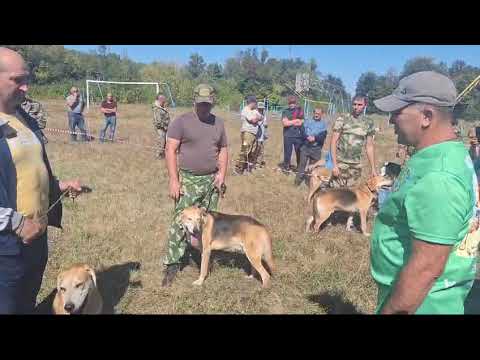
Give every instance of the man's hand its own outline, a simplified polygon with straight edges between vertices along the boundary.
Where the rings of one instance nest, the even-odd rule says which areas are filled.
[[[183,193],[182,194],[180,190],[181,188],[179,181],[175,179],[171,179],[169,182],[169,195],[173,200],[177,201]]]
[[[41,223],[27,218],[23,218],[22,222],[15,232],[19,236],[21,240],[24,244],[29,245],[36,239],[44,233],[47,227],[46,223]]]
[[[293,121],[293,125],[296,126],[301,126],[303,123],[304,122],[300,119],[294,119]]]
[[[82,186],[79,180],[70,180],[66,181],[60,181],[59,184],[60,190],[63,192],[67,190],[70,192],[70,196],[72,197],[76,197],[80,194],[82,193]]]
[[[307,139],[307,141],[312,142],[316,141],[315,140],[315,137],[313,136],[308,136]]]
[[[378,176],[378,173],[377,173],[375,168],[372,168],[371,171],[372,177],[374,177]]]
[[[338,167],[336,166],[332,169],[332,173],[334,177],[339,177],[340,175],[340,171]]]

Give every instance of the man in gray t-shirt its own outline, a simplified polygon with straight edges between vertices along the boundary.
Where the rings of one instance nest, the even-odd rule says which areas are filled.
[[[72,87],[70,91],[70,95],[66,99],[66,103],[68,111],[68,122],[70,134],[71,141],[77,141],[76,127],[78,128],[82,141],[86,141],[85,121],[83,116],[84,102],[83,98],[80,93],[78,87]]]
[[[227,139],[223,120],[211,113],[214,101],[213,88],[205,84],[199,84],[195,90],[195,107],[193,112],[182,115],[169,124],[167,132],[167,139],[165,155],[169,179],[169,190],[170,196],[175,202],[174,216],[168,234],[168,248],[164,263],[166,268],[162,286],[169,286],[180,268],[181,261],[184,257],[188,241],[194,246],[198,246],[198,240],[186,232],[180,222],[180,214],[185,208],[196,205],[209,210],[216,210],[219,196],[219,191],[224,183],[228,162]]]
[[[257,99],[253,96],[249,96],[247,99],[247,104],[244,108],[241,113],[242,124],[241,131],[241,148],[233,175],[242,175],[246,169],[251,170],[252,166],[254,165],[257,142],[257,135],[259,127],[258,123],[264,118],[257,110]]]

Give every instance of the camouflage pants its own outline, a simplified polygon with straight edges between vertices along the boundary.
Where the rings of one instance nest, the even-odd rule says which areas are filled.
[[[255,163],[255,156],[256,152],[257,142],[256,134],[249,133],[244,131],[245,132],[241,132],[241,148],[239,156],[237,161],[236,168],[237,172],[241,173],[248,167],[252,168],[252,165],[246,163]]]
[[[330,183],[330,186],[335,188],[344,187],[351,187],[357,184],[361,176],[362,172],[362,167],[360,163],[359,164],[345,163],[337,160],[337,165],[340,171],[340,177],[333,177]]]
[[[254,157],[255,157],[255,162],[257,166],[263,166],[264,164],[264,141],[258,141]]]
[[[215,174],[197,176],[185,171],[181,170],[179,175],[182,195],[175,205],[173,219],[168,234],[168,250],[164,260],[164,265],[175,264],[179,263],[184,255],[187,245],[187,236],[190,236],[184,229],[180,222],[180,214],[185,208],[196,205],[211,210],[216,210],[217,208],[219,195],[218,192],[213,190],[214,186],[214,180]]]
[[[157,141],[156,157],[160,157],[164,156],[165,152],[166,140],[166,135],[167,131],[163,129],[159,128],[156,129],[156,130],[158,134]]]

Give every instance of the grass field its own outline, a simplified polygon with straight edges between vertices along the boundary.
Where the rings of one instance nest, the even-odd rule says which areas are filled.
[[[168,181],[164,162],[154,159],[151,148],[155,141],[150,107],[146,105],[122,105],[119,109],[117,124],[117,136],[130,144],[100,144],[96,141],[84,144],[70,144],[66,134],[46,133],[49,140],[47,148],[54,172],[61,178],[77,178],[94,189],[92,193],[83,195],[74,202],[64,199],[64,230],[49,229],[50,256],[39,300],[48,307],[58,272],[77,262],[88,263],[97,269],[99,286],[105,301],[107,313],[162,314],[200,314],[207,313],[262,314],[279,314],[372,313],[375,307],[376,289],[369,272],[369,239],[358,233],[346,233],[343,225],[329,226],[319,234],[304,234],[307,186],[293,187],[293,176],[287,176],[275,170],[282,157],[282,136],[280,122],[272,119],[269,129],[270,140],[265,144],[267,168],[242,177],[227,176],[227,197],[221,200],[219,208],[222,212],[251,215],[266,225],[272,235],[276,269],[270,290],[262,290],[259,281],[246,280],[242,268],[246,261],[244,255],[214,254],[213,270],[202,287],[192,286],[200,270],[191,266],[186,267],[178,276],[172,287],[165,289],[160,288],[163,267],[161,263],[166,247],[166,235],[174,203],[168,198]],[[376,136],[376,154],[378,166],[385,161],[394,159],[395,148],[393,130],[386,126],[385,118],[378,117],[377,122],[384,121],[384,130]],[[238,114],[213,111],[225,119],[229,142],[230,170],[240,147],[240,123]],[[47,127],[67,129],[67,121],[63,101],[46,101],[45,105],[49,115]],[[92,108],[86,116],[93,135],[97,136],[103,120],[99,110]],[[190,109],[176,109],[177,115]],[[372,219],[367,223],[371,230]]]

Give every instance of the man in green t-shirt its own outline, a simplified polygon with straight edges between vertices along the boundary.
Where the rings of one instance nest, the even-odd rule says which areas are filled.
[[[375,101],[376,108],[391,113],[390,123],[394,124],[399,144],[413,145],[416,151],[403,168],[393,187],[393,191],[385,201],[375,221],[371,243],[371,273],[378,286],[377,314],[463,314],[465,300],[470,291],[475,278],[478,246],[478,236],[475,207],[478,199],[477,190],[478,186],[471,159],[463,143],[458,141],[452,126],[453,114],[457,93],[453,82],[446,76],[430,71],[416,73],[402,79],[393,94]]]

